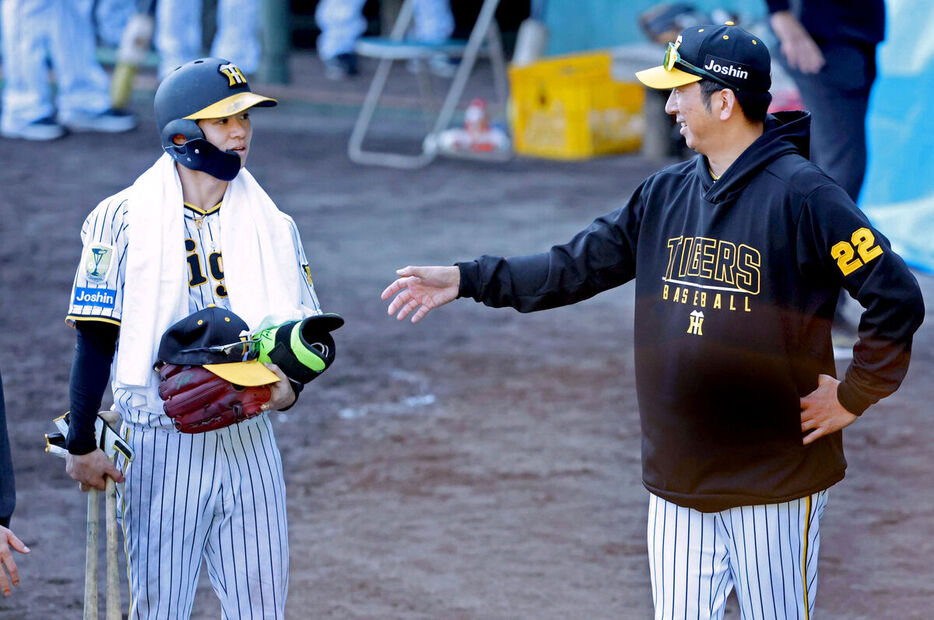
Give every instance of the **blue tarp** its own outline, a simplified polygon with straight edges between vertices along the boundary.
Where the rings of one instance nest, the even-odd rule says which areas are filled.
[[[544,0],[543,20],[549,28],[549,38],[546,50],[548,55],[562,54],[589,49],[605,48],[636,43],[646,43],[647,39],[638,26],[638,17],[640,13],[657,5],[683,3],[692,5],[700,11],[709,12],[720,8],[739,17],[743,23],[764,17],[766,10],[766,0],[642,0]]]
[[[886,39],[879,51],[879,75],[872,96],[868,121],[869,167],[859,204],[874,223],[890,240],[896,250],[913,266],[934,273],[934,244],[927,243],[928,232],[934,235],[934,132],[930,132],[934,91],[934,5],[928,0],[887,0],[888,24]]]

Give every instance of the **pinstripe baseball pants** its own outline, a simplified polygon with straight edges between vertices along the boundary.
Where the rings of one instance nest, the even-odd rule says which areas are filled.
[[[808,620],[813,617],[817,583],[820,535],[819,522],[827,502],[827,490],[784,503],[735,507],[719,512],[707,513],[676,505],[650,493],[648,524],[648,555],[656,620],[723,619],[726,601],[734,586],[743,620]]]
[[[318,56],[322,59],[329,59],[339,54],[352,52],[357,38],[363,34],[366,29],[366,22],[362,13],[366,0],[320,0],[316,7],[315,16],[316,22],[321,30],[317,43]],[[420,41],[437,42],[450,37],[455,26],[449,0],[416,0],[414,7],[414,38]]]
[[[59,122],[65,122],[77,115],[101,113],[111,106],[108,76],[96,60],[94,35],[90,17],[90,0],[0,0],[4,88],[2,94],[0,121],[4,130],[13,131],[42,118],[55,116],[57,108]],[[53,103],[53,92],[49,82],[47,59],[54,70],[57,87],[57,97]]]
[[[178,66],[203,56],[202,41],[202,0],[158,0],[156,7],[156,22],[155,45],[160,55],[159,78],[164,78]],[[251,75],[258,70],[260,59],[259,10],[260,2],[256,0],[218,0],[216,17],[217,29],[210,47],[210,55],[232,61],[246,74]]]
[[[186,618],[190,617],[202,561],[206,561],[213,589],[221,601],[223,618],[283,618],[289,578],[285,491],[281,460],[267,414],[225,428],[198,434],[182,434],[171,428],[124,425],[124,433],[137,455],[126,471],[126,479],[118,505],[125,536],[131,600],[129,618]]]

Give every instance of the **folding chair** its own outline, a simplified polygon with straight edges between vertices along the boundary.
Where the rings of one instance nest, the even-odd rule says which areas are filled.
[[[404,0],[399,13],[388,38],[362,38],[356,45],[357,55],[380,59],[348,144],[348,156],[356,163],[378,165],[407,169],[419,168],[428,164],[438,155],[437,136],[450,125],[453,116],[481,49],[490,57],[497,98],[505,110],[507,94],[505,62],[499,29],[494,19],[499,0],[484,0],[476,22],[467,41],[450,40],[435,44],[404,40],[405,35],[413,20],[414,0]],[[387,151],[364,150],[363,143],[389,76],[393,61],[412,60],[416,63],[420,89],[429,129],[422,143],[422,150],[417,156]],[[435,116],[432,106],[429,80],[425,68],[428,60],[439,55],[461,60],[440,109]],[[464,154],[470,158],[507,159],[511,153]]]

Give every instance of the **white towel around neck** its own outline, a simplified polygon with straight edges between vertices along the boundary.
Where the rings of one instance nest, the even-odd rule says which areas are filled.
[[[146,394],[148,408],[161,412],[153,369],[161,336],[169,326],[189,314],[189,298],[185,257],[182,186],[172,158],[165,154],[133,183],[128,195],[128,226],[129,242],[115,386]],[[228,184],[220,212],[224,277],[232,311],[254,329],[269,315],[281,321],[301,319],[305,313],[300,308],[303,283],[292,233],[287,219],[245,168]]]

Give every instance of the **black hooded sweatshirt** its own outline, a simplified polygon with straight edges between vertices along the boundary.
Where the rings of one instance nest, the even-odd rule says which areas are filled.
[[[505,258],[488,255],[459,265],[461,281],[459,294],[495,307],[511,306],[521,313],[572,304],[635,278],[635,363],[642,432],[643,483],[649,491],[669,501],[704,511],[792,500],[826,488],[843,478],[845,467],[841,431],[802,446],[800,398],[817,388],[819,374],[836,375],[829,330],[841,286],[864,306],[854,358],[837,392],[840,403],[856,415],[898,387],[908,368],[912,335],[924,318],[923,300],[916,280],[902,260],[838,185],[807,160],[810,118],[805,112],[784,112],[767,118],[763,133],[715,182],[704,156],[665,168],[642,182],[624,207],[598,219],[568,242],[542,254]]]

